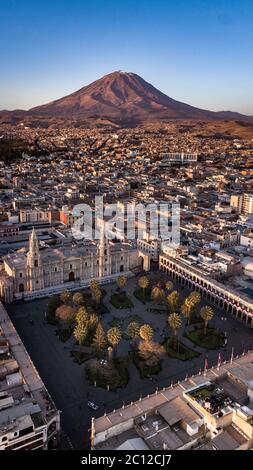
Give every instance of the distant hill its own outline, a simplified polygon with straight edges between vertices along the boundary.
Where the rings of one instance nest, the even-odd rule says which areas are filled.
[[[13,119],[27,118],[27,116],[44,118],[61,118],[75,120],[78,126],[78,121],[82,120],[85,122],[96,122],[100,121],[102,126],[104,121],[118,125],[130,126],[151,121],[162,121],[179,119],[210,120],[233,120],[249,122],[253,123],[253,116],[249,117],[238,113],[228,111],[214,112],[197,108],[173,99],[161,92],[135,73],[129,73],[121,71],[117,71],[109,74],[69,95],[46,104],[32,108],[28,112],[16,111],[11,113],[6,112],[2,113],[0,122],[11,120],[14,125]]]
[[[251,120],[246,116],[231,112],[214,112],[203,110],[175,100],[161,92],[136,74],[119,71],[111,73],[67,96],[44,105],[33,108],[29,111],[40,115],[63,116],[68,117],[72,116],[110,119],[118,121],[137,121],[173,119],[233,119]]]

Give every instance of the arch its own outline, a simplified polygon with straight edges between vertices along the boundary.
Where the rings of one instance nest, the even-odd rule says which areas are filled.
[[[124,272],[124,265],[120,265],[120,272]]]
[[[144,263],[144,257],[141,255],[139,255],[138,260],[138,265],[143,271]]]
[[[72,270],[69,274],[69,281],[72,282],[75,280],[75,274]]]
[[[19,292],[24,292],[24,285],[25,284],[21,283],[19,285]]]

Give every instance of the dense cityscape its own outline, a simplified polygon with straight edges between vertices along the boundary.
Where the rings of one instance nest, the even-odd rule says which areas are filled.
[[[170,7],[159,0],[161,12],[144,5],[118,5],[116,10],[107,2],[95,0],[94,7],[81,5],[78,0],[61,2],[61,22],[56,14],[56,2],[24,2],[23,8],[14,0],[12,6],[22,28],[19,53],[17,42],[10,39],[9,55],[4,53],[8,74],[3,73],[3,87],[0,91],[0,450],[39,450],[45,455],[61,455],[61,451],[82,452],[81,465],[101,464],[107,468],[128,464],[169,466],[171,456],[184,454],[173,451],[215,451],[253,450],[253,110],[250,101],[251,84],[245,74],[242,86],[238,90],[238,68],[229,69],[234,37],[231,32],[233,23],[240,45],[234,44],[234,56],[248,65],[248,28],[241,29],[240,17],[248,24],[252,8],[238,10],[235,5],[227,10],[226,0],[222,0],[223,10],[191,0],[181,8],[171,0]],[[77,60],[70,41],[86,59],[82,74],[74,71]],[[118,65],[129,66],[133,62],[149,82],[133,71],[115,70]],[[20,85],[12,72],[11,54],[19,65]],[[2,32],[6,38],[14,26],[7,21]],[[190,452],[191,459],[200,459],[201,452]],[[218,55],[221,41],[226,53]],[[77,85],[71,94],[68,81]],[[182,62],[188,71],[182,79]],[[110,34],[105,25],[115,25]],[[40,54],[44,67],[37,61]],[[7,18],[11,11],[5,7]]]
[[[46,129],[26,127],[22,122],[18,125],[2,124],[0,132],[2,141],[13,160],[1,164],[1,260],[0,293],[5,306],[1,314],[1,342],[2,448],[49,448],[56,446],[71,448],[125,449],[129,448],[152,449],[246,449],[252,446],[252,359],[251,355],[253,316],[253,195],[251,191],[253,175],[253,143],[250,133],[242,137],[206,132],[210,124],[174,123],[144,126],[132,129]],[[180,245],[176,248],[165,246],[159,237],[154,237],[145,226],[142,238],[128,242],[125,229],[113,228],[111,240],[75,240],[72,228],[79,215],[73,214],[76,204],[88,203],[93,207],[97,195],[102,195],[105,204],[116,203],[123,215],[126,204],[173,203],[180,203]],[[18,334],[34,360],[36,368],[28,378],[23,370],[23,350],[15,349],[20,340]],[[51,350],[55,366],[48,357],[46,370],[40,359]],[[17,140],[27,147],[19,156],[15,155]],[[83,393],[68,392],[68,379]],[[70,380],[60,371],[75,367]],[[112,356],[110,349],[117,346],[117,354]],[[135,224],[143,226],[145,221],[138,219]],[[208,325],[204,335],[205,318]],[[61,395],[61,387],[67,391]]]

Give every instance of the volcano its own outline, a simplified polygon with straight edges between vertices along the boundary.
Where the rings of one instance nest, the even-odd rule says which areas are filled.
[[[171,119],[187,119],[210,120],[217,119],[244,120],[252,122],[252,117],[245,116],[238,113],[226,111],[222,112],[214,112],[201,109],[189,105],[175,100],[164,94],[135,73],[121,71],[117,71],[104,76],[88,85],[69,95],[46,104],[30,109],[29,114],[44,116],[42,115],[81,119],[106,119],[121,123],[124,122],[136,122],[155,121]]]

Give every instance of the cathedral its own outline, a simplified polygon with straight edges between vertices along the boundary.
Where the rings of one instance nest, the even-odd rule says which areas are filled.
[[[129,243],[114,243],[108,240],[104,235],[103,229],[101,232],[100,240],[96,242],[89,241],[81,246],[62,246],[55,248],[48,247],[40,250],[39,243],[35,230],[33,229],[29,241],[29,247],[28,252],[8,254],[3,260],[2,270],[0,272],[0,295],[3,301],[9,303],[16,299],[23,299],[49,295],[64,288],[69,288],[69,289],[88,284],[91,279],[100,279],[104,278],[108,279],[135,269],[143,269],[148,271],[150,267],[150,260],[148,255]]]

